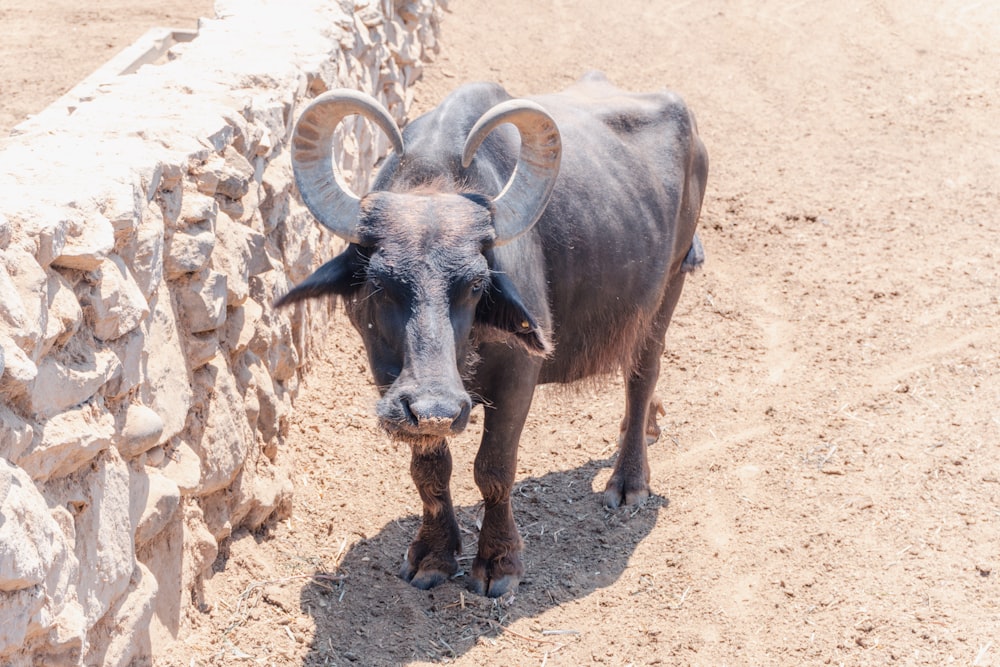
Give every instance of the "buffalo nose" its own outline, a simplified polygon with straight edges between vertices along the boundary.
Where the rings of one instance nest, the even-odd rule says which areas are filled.
[[[419,398],[411,400],[403,400],[403,405],[408,417],[418,429],[433,432],[460,431],[466,426],[471,408],[471,401],[467,398],[456,398],[449,400],[436,397],[431,398]]]

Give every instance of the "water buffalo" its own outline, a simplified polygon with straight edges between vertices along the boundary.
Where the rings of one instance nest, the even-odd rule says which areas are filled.
[[[650,494],[646,436],[657,433],[655,391],[667,328],[688,271],[704,260],[695,232],[707,179],[707,154],[684,101],[670,92],[635,94],[619,90],[596,72],[560,93],[515,100],[498,84],[465,84],[401,131],[379,102],[355,91],[339,90],[322,93],[302,113],[292,137],[292,161],[301,196],[318,221],[349,242],[348,248],[278,300],[279,306],[312,297],[339,296],[364,342],[380,397],[376,410],[381,426],[394,438],[412,445],[411,473],[423,504],[422,522],[399,574],[417,588],[431,588],[456,573],[460,538],[449,489],[452,462],[446,439],[465,430],[474,405],[484,405],[483,435],[474,466],[474,478],[484,498],[485,514],[469,581],[472,591],[494,597],[515,589],[523,573],[522,546],[510,505],[519,439],[537,384],[568,382],[621,369],[627,382],[618,456],[602,500],[609,507],[642,502]],[[370,191],[361,198],[346,185],[332,157],[333,133],[342,118],[359,113],[388,135],[394,149],[379,170]]]

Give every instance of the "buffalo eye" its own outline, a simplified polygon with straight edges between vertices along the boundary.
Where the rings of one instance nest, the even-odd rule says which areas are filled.
[[[472,294],[477,296],[481,294],[485,287],[485,282],[483,278],[475,278],[470,284],[470,290]]]

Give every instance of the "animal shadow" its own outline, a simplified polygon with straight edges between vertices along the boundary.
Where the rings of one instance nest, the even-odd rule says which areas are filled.
[[[654,494],[643,506],[606,510],[592,487],[593,478],[612,460],[591,461],[579,467],[523,480],[514,486],[514,512],[525,546],[526,573],[516,593],[493,600],[467,591],[464,573],[476,552],[478,505],[455,507],[463,537],[459,575],[430,591],[420,591],[396,576],[410,541],[419,526],[419,516],[410,515],[388,523],[377,534],[358,542],[346,553],[336,574],[345,575],[340,582],[319,574],[301,591],[300,606],[315,619],[316,631],[304,665],[376,665],[405,664],[415,661],[442,661],[462,655],[482,637],[497,637],[508,623],[524,617],[532,617],[614,583],[623,572],[636,546],[651,532],[661,508],[669,501]]]

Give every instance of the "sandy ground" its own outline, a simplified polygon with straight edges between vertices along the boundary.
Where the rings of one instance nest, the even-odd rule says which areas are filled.
[[[709,262],[688,281],[668,339],[659,391],[668,400],[663,435],[651,451],[654,497],[644,507],[605,511],[598,495],[610,473],[624,393],[617,377],[598,387],[539,390],[522,442],[514,511],[526,544],[527,575],[516,595],[493,601],[467,593],[461,577],[429,592],[415,590],[394,576],[417,525],[418,499],[408,478],[408,452],[379,434],[371,411],[375,398],[357,335],[343,322],[306,380],[291,433],[279,453],[297,469],[295,514],[262,534],[239,536],[226,546],[178,645],[157,665],[268,664],[646,665],[1000,665],[1000,296],[997,207],[1000,185],[1000,3],[947,0],[846,0],[840,3],[705,0],[701,2],[454,1],[443,27],[443,51],[417,90],[418,113],[464,80],[495,79],[519,95],[561,88],[589,68],[600,68],[622,87],[644,91],[668,86],[682,94],[697,114],[713,163],[701,227]],[[478,423],[456,442],[453,486],[468,562],[475,550],[478,493],[471,481]],[[12,12],[2,0],[5,35]],[[9,42],[0,56],[6,78]]]

